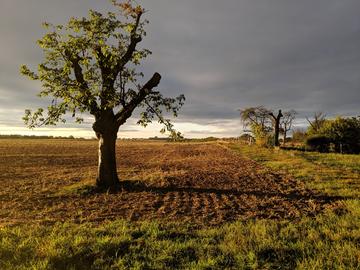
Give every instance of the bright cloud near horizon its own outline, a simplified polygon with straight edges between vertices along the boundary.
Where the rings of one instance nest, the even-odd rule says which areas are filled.
[[[304,0],[300,1],[278,0],[213,0],[179,1],[143,0],[139,2],[149,11],[145,15],[150,22],[146,29],[148,34],[140,46],[151,50],[153,54],[144,61],[143,68],[146,78],[158,71],[163,77],[158,89],[168,96],[185,95],[187,100],[178,117],[174,119],[175,126],[188,137],[202,137],[213,136],[220,137],[239,136],[242,131],[238,109],[261,104],[271,109],[296,110],[298,114],[297,126],[303,125],[305,116],[311,117],[314,112],[323,111],[329,116],[343,115],[348,116],[360,115],[360,15],[360,0]],[[41,23],[46,21],[58,24],[65,24],[70,17],[86,16],[89,9],[104,12],[112,8],[109,0],[2,0],[0,8],[0,34],[1,38],[0,63],[0,134],[30,134],[64,136],[93,137],[90,117],[81,125],[70,123],[56,127],[47,127],[30,130],[25,127],[21,118],[26,108],[35,109],[48,104],[36,96],[40,89],[40,84],[18,74],[20,65],[25,64],[35,68],[42,60],[42,51],[35,43],[44,33]],[[119,136],[128,138],[160,136],[158,123],[145,129],[136,125],[136,115],[120,128]]]

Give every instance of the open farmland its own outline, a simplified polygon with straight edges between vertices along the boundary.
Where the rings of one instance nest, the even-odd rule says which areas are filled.
[[[131,220],[145,220],[162,219],[186,222],[199,225],[215,225],[239,219],[258,218],[295,218],[304,215],[315,215],[325,207],[333,198],[314,193],[287,176],[282,176],[269,170],[255,162],[237,155],[215,143],[173,143],[151,142],[119,142],[118,147],[118,173],[123,181],[123,189],[119,192],[113,193],[93,191],[90,186],[96,177],[96,141],[42,140],[2,140],[1,172],[0,180],[3,187],[0,194],[2,200],[0,216],[1,224],[12,224],[34,222],[74,221],[79,222],[90,221],[99,222],[105,220],[120,218]]]
[[[0,191],[0,269],[224,269],[355,269],[360,267],[359,156],[303,153],[266,149],[225,142],[183,143],[170,143],[150,141],[118,141],[118,172],[124,184],[119,192],[97,192],[92,186],[96,177],[97,153],[97,141],[73,140],[34,140],[2,139],[0,143],[0,180],[2,187]],[[334,188],[330,189],[329,180]]]

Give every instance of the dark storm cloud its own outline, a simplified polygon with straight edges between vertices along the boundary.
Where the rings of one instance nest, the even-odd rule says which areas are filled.
[[[166,53],[166,64],[174,67],[169,71],[171,76],[182,78],[182,82],[188,84],[184,93],[191,97],[194,104],[207,103],[193,109],[207,119],[211,107],[224,107],[223,114],[234,114],[234,108],[260,104],[275,108],[294,108],[307,115],[317,110],[323,110],[332,113],[357,113],[360,101],[358,72],[360,65],[360,21],[357,13],[360,3],[355,1],[248,1],[198,1],[194,4],[188,0],[177,4],[191,6],[187,12],[183,21],[170,20],[166,25],[169,30],[165,31],[171,38],[164,36],[159,40],[169,40],[169,48],[175,48]],[[178,34],[181,29],[185,29],[189,32]]]
[[[148,11],[146,15],[150,22],[147,28],[148,34],[140,46],[152,49],[153,55],[144,62],[144,72],[148,77],[157,70],[164,76],[159,88],[167,95],[173,96],[183,92],[187,96],[187,101],[180,115],[179,122],[193,122],[204,125],[218,121],[220,127],[221,122],[238,119],[238,108],[262,104],[270,108],[297,109],[300,118],[311,115],[316,111],[323,111],[330,115],[342,114],[349,115],[359,114],[360,96],[360,17],[357,13],[360,9],[360,0],[306,0],[300,1],[278,0],[269,1],[265,0],[188,0],[176,1],[151,0],[142,2]],[[35,41],[42,36],[41,22],[46,21],[62,23],[72,16],[84,16],[90,8],[102,11],[109,9],[109,1],[71,0],[58,1],[52,0],[2,0],[0,12],[0,32],[1,40],[0,63],[0,121],[12,123],[15,116],[21,118],[21,112],[26,108],[47,104],[34,96],[39,89],[39,85],[21,77],[18,72],[19,66],[24,63],[34,67],[41,61],[41,52],[36,46]],[[10,109],[17,112],[10,115],[5,112]]]

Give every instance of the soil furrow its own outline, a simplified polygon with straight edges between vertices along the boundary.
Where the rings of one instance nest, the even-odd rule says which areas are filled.
[[[287,176],[283,176],[264,168],[255,162],[241,157],[214,143],[172,143],[140,141],[119,141],[117,151],[117,161],[123,188],[117,193],[99,193],[88,187],[96,179],[97,161],[96,141],[67,141],[60,144],[54,140],[28,140],[24,146],[21,141],[11,140],[8,146],[0,145],[8,150],[0,154],[0,160],[7,163],[0,167],[0,176],[2,184],[0,215],[0,224],[9,224],[23,220],[37,222],[42,219],[55,222],[67,220],[101,222],[109,219],[124,218],[134,220],[140,220],[157,218],[173,221],[188,222],[196,224],[218,224],[236,219],[261,218],[296,218],[302,215],[314,215],[322,210],[331,200],[306,189],[299,183]],[[67,153],[79,153],[74,156]],[[10,161],[12,166],[6,166]]]

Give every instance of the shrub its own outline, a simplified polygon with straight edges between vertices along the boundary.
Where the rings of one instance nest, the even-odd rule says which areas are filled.
[[[327,120],[320,130],[319,129],[319,134],[330,138],[331,142],[334,146],[334,151],[340,153],[338,152],[345,153],[360,153],[360,118],[353,117],[347,118],[339,117],[333,120]]]
[[[330,148],[331,139],[327,136],[323,135],[315,135],[308,137],[306,140],[306,145],[312,150],[313,150],[324,153],[325,152],[329,152]]]

